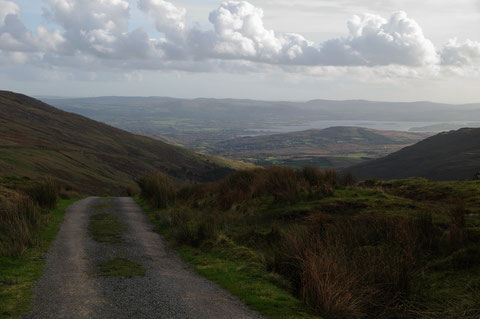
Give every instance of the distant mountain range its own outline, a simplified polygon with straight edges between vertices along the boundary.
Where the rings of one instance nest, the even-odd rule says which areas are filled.
[[[212,145],[212,153],[236,159],[248,160],[256,164],[265,166],[277,164],[293,166],[314,165],[326,168],[342,168],[368,160],[381,157],[413,144],[431,135],[394,131],[380,131],[371,129],[355,127],[332,127],[327,129],[315,129],[297,132],[251,137],[246,137],[223,141]]]
[[[359,126],[366,127],[363,122],[375,121],[382,125],[369,128],[388,130],[395,129],[383,123],[389,122],[416,122],[402,129],[406,131],[411,127],[417,127],[426,132],[422,127],[455,121],[464,123],[476,121],[480,123],[480,104],[451,105],[427,102],[413,102],[409,103],[393,102],[379,102],[359,100],[343,101],[315,100],[307,102],[267,101],[224,99],[195,99],[191,100],[160,97],[99,97],[95,98],[61,99],[43,99],[49,103],[66,111],[74,112],[111,125],[139,134],[171,139],[181,145],[196,151],[209,152],[211,147],[220,142],[246,136],[271,134],[272,132],[283,133],[304,130],[308,128],[325,128],[331,126]],[[354,121],[350,123],[337,124],[330,121]],[[312,127],[308,125],[321,122],[322,127]]]
[[[335,101],[329,100],[314,100],[306,102],[272,101],[245,100],[235,99],[182,99],[163,97],[94,97],[69,99],[56,98],[50,99],[44,97],[44,101],[61,108],[79,112],[83,115],[90,116],[110,116],[114,110],[122,115],[132,116],[132,121],[138,116],[146,117],[148,112],[149,116],[161,115],[168,117],[220,120],[225,120],[241,122],[248,120],[261,123],[274,123],[280,120],[287,123],[303,120],[351,120],[429,122],[471,121],[480,120],[480,103],[456,105],[422,101],[418,102],[385,102],[358,100]]]
[[[403,178],[416,176],[439,180],[471,179],[480,169],[480,129],[464,129],[439,134],[402,149],[399,149],[423,139],[424,135],[394,132],[382,132],[357,128],[336,128],[275,135],[238,138],[242,135],[264,135],[263,129],[285,125],[295,125],[318,120],[415,121],[446,123],[458,122],[480,122],[480,104],[452,105],[426,102],[396,103],[361,101],[335,101],[317,100],[304,103],[243,100],[229,100],[201,99],[189,100],[153,97],[101,97],[78,99],[52,99],[50,102],[66,110],[76,112],[134,132],[146,134],[195,149],[238,158],[255,158],[268,155],[273,163],[294,165],[309,164],[308,157],[342,158],[332,166],[343,167],[383,154],[382,149],[386,152],[400,150],[382,158],[352,166],[351,170],[360,178]],[[63,179],[85,186],[89,180],[95,181],[95,185],[109,185],[112,189],[120,182],[126,183],[139,174],[155,169],[160,169],[179,179],[197,180],[202,181],[215,179],[228,173],[232,167],[240,164],[198,154],[148,138],[131,134],[70,113],[62,112],[31,98],[1,91],[0,130],[3,138],[0,142],[0,173],[55,174]],[[295,155],[299,161],[283,162],[286,152]]]
[[[157,170],[162,171],[178,180],[203,181],[211,181],[225,176],[235,168],[243,167],[243,164],[211,156],[199,154],[146,137],[137,135],[100,123],[79,115],[59,110],[38,100],[22,95],[0,90],[0,175],[13,175],[34,178],[50,175],[61,181],[88,193],[105,194],[121,192],[124,186],[134,184],[134,178]]]
[[[412,146],[406,148],[382,158],[355,166],[350,169],[355,175],[362,179],[374,178],[389,179],[401,179],[411,177],[424,177],[433,180],[471,180],[480,170],[480,129],[476,128],[467,128],[459,130],[442,133],[426,139]]]

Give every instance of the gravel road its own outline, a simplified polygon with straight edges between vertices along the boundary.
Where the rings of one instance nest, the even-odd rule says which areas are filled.
[[[263,318],[250,310],[237,299],[211,282],[197,275],[182,262],[161,236],[153,231],[153,227],[139,206],[130,198],[117,198],[103,199],[96,197],[90,197],[72,205],[66,212],[65,219],[54,243],[47,255],[47,263],[44,274],[36,285],[32,311],[25,318],[158,318]],[[107,213],[117,215],[119,219],[127,228],[123,243],[102,243],[94,241],[88,234],[87,230],[89,215]],[[129,279],[117,277],[103,277],[98,274],[97,264],[115,257],[123,257],[143,265],[146,270],[146,276]],[[100,211],[94,207],[101,204],[107,208]]]

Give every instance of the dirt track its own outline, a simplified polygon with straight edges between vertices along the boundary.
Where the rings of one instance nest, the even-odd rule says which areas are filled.
[[[220,318],[262,318],[235,298],[211,282],[198,276],[185,265],[154,230],[146,216],[131,198],[113,198],[106,202],[96,197],[90,197],[74,204],[68,209],[59,233],[52,247],[48,253],[46,269],[36,287],[33,309],[25,318]],[[116,214],[127,229],[122,243],[100,243],[93,240],[87,233],[89,215],[100,213],[94,207],[100,203],[107,206],[101,213]],[[103,277],[98,274],[97,264],[115,257],[123,257],[141,264],[146,270],[145,277],[130,278]]]

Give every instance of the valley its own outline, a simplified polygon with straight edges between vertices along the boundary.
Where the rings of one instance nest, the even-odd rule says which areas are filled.
[[[480,57],[480,0],[450,1],[286,1],[222,0],[212,1],[130,0],[0,0],[0,319],[480,319]]]
[[[168,124],[169,129],[187,132],[182,136],[137,135],[79,115],[60,110],[27,96],[3,91],[0,95],[0,225],[0,283],[2,319],[27,314],[32,318],[69,316],[72,309],[93,318],[127,318],[132,314],[124,309],[125,303],[143,318],[155,317],[160,311],[168,311],[172,318],[183,318],[194,313],[197,318],[224,317],[233,313],[250,318],[385,318],[383,314],[407,318],[457,318],[476,319],[480,314],[478,265],[480,184],[472,179],[478,170],[479,129],[467,128],[438,134],[342,126],[273,134],[266,125],[264,130],[246,129],[247,119],[236,121],[232,115],[223,115],[239,126],[226,135],[218,121],[187,130],[185,118]],[[180,147],[185,144],[177,138],[193,143],[192,150]],[[58,273],[72,274],[59,281]],[[184,283],[179,286],[174,276],[180,276]],[[105,111],[95,104],[90,111]],[[255,136],[236,135],[256,131]],[[158,132],[164,122],[149,133]],[[151,300],[146,307],[140,299]],[[139,111],[131,104],[132,115]],[[19,266],[32,271],[16,271]],[[79,258],[73,251],[90,258]],[[47,259],[38,257],[48,251]],[[101,195],[133,197],[97,197]],[[206,137],[201,147],[196,143]],[[156,112],[148,117],[156,120]],[[189,266],[198,274],[189,273]]]

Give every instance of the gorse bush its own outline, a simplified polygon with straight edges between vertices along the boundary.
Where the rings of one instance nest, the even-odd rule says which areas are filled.
[[[0,197],[0,256],[20,256],[26,249],[35,245],[38,241],[39,232],[42,222],[42,217],[41,210],[29,197],[18,195],[8,198]]]
[[[141,177],[136,181],[141,190],[141,197],[149,201],[152,206],[159,209],[168,207],[168,205],[173,203],[175,198],[174,190],[171,183],[169,179],[165,174],[158,172],[154,173],[154,174]]]

